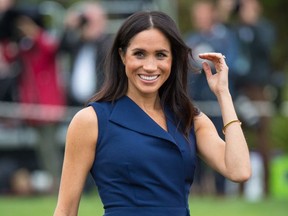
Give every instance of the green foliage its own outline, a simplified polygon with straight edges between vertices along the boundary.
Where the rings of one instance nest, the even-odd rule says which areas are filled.
[[[285,70],[286,74],[288,72],[287,69],[288,65],[287,61],[288,47],[288,42],[287,40],[288,36],[287,25],[288,15],[287,11],[288,7],[288,1],[284,0],[262,0],[264,8],[264,12],[265,16],[271,20],[275,26],[277,33],[277,41],[273,54],[273,60],[275,65],[278,69]]]
[[[287,154],[288,152],[288,139],[287,126],[288,118],[280,114],[277,114],[270,119],[269,124],[268,134],[267,138],[269,139],[269,145],[271,152],[272,156],[275,153],[280,153]],[[250,150],[257,150],[257,147],[256,142],[257,144],[256,130],[254,129],[243,127],[243,128],[247,141]]]
[[[271,147],[278,151],[288,153],[288,137],[287,128],[288,118],[281,115],[276,115],[272,120],[270,129],[271,133]]]

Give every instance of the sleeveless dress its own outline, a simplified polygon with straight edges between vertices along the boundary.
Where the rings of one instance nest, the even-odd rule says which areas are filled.
[[[96,150],[95,160],[91,169],[91,173],[98,188],[99,194],[104,206],[105,212],[104,216],[189,216],[188,196],[193,180],[196,162],[196,147],[194,130],[191,130],[189,143],[178,129],[174,122],[172,113],[165,109],[168,131],[164,130],[153,120],[134,102],[129,97],[125,96],[113,103],[107,102],[95,102],[88,104],[94,108],[98,118],[98,128],[99,132]]]

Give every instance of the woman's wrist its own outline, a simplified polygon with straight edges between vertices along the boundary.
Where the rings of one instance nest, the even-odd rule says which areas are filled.
[[[222,94],[217,95],[217,99],[220,106],[223,119],[223,123],[226,124],[231,121],[238,119],[234,106],[233,102],[232,97],[229,91],[224,91],[220,93]]]
[[[232,99],[229,89],[225,89],[227,90],[222,90],[218,92],[215,94],[219,102],[221,102],[223,100],[229,99],[233,100]]]

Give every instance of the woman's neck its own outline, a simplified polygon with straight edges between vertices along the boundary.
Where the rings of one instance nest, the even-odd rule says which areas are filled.
[[[139,95],[131,94],[127,93],[127,96],[132,100],[141,108],[145,111],[150,112],[148,111],[153,111],[162,110],[160,102],[160,99],[158,94],[150,95]]]

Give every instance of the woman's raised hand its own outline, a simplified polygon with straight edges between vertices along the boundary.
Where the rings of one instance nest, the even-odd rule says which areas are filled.
[[[219,53],[203,53],[198,56],[202,59],[203,59],[211,61],[214,65],[216,72],[217,73],[212,73],[212,69],[208,63],[204,61],[202,64],[207,80],[209,86],[212,92],[217,96],[218,96],[223,92],[227,92],[229,91],[228,84],[228,71],[229,69],[225,61],[225,57],[223,54]]]

